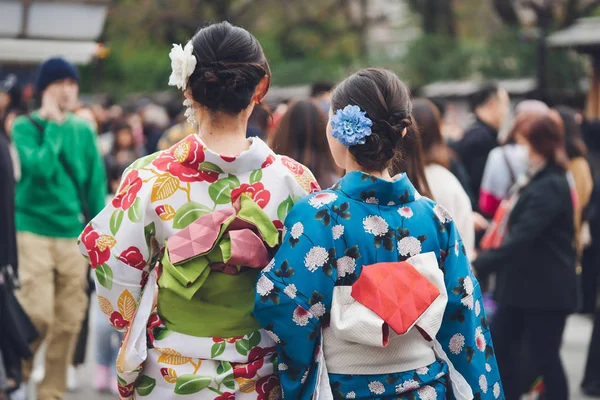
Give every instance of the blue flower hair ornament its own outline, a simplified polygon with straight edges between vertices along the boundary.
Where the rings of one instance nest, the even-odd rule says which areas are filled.
[[[355,105],[349,105],[342,109],[338,109],[332,117],[330,123],[332,128],[331,135],[347,148],[352,146],[366,143],[366,138],[372,134],[371,127],[373,123],[359,107]]]

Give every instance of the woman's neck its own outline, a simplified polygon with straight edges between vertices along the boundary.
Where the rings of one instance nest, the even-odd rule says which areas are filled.
[[[246,139],[247,123],[247,119],[242,116],[232,116],[221,114],[213,115],[206,113],[198,119],[200,121],[198,134],[203,141],[210,150],[218,154],[226,156],[236,156],[249,148],[250,142]]]
[[[369,175],[385,180],[389,181],[393,181],[393,179],[390,174],[388,169],[386,169],[382,171],[368,171],[363,168],[359,165],[358,164],[354,164],[346,167],[346,173],[355,172],[362,172]]]

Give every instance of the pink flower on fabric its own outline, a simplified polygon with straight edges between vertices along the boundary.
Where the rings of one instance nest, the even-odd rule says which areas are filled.
[[[139,172],[137,170],[133,170],[128,174],[126,175],[122,182],[120,186],[119,191],[115,197],[112,202],[113,207],[118,208],[125,210],[129,209],[134,203],[138,193],[141,189],[143,184],[142,180],[139,176]]]
[[[403,217],[409,219],[413,216],[413,212],[411,208],[409,207],[403,207],[399,209],[398,208],[398,213]]]
[[[294,311],[293,316],[292,318],[295,323],[300,326],[305,326],[309,323],[309,318],[312,316],[309,311],[308,311],[304,308],[300,306],[298,306]]]
[[[449,343],[449,348],[450,352],[456,355],[460,354],[462,351],[464,347],[465,341],[465,339],[463,335],[459,333],[456,333],[451,339]]]
[[[484,352],[486,348],[486,340],[481,327],[477,327],[475,333],[475,338],[476,346],[479,351]]]

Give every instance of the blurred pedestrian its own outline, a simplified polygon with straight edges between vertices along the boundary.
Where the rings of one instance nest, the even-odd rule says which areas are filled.
[[[22,163],[22,177],[17,189],[16,218],[21,287],[19,298],[24,308],[40,332],[41,338],[32,345],[35,352],[43,340],[47,341],[45,377],[40,385],[38,397],[41,400],[61,398],[65,392],[67,368],[71,363],[76,342],[86,308],[87,270],[86,263],[82,263],[77,248],[77,238],[87,216],[96,214],[103,208],[106,188],[104,167],[96,145],[96,136],[89,123],[69,113],[77,100],[79,85],[79,74],[73,65],[61,58],[52,58],[43,63],[38,70],[36,85],[42,99],[41,108],[30,115],[17,118],[11,131]],[[25,362],[23,371],[24,381],[29,380],[32,362]]]
[[[315,103],[321,109],[325,115],[328,115],[330,109],[331,103],[331,92],[334,87],[334,84],[330,82],[322,81],[320,82],[316,82],[311,85],[311,92],[310,97]]]
[[[334,163],[327,141],[325,133],[327,128],[327,117],[317,105],[312,100],[301,100],[292,103],[282,118],[278,128],[269,144],[275,152],[289,157],[307,166],[314,174],[321,187],[329,188],[340,179],[341,172]]]
[[[111,129],[115,136],[113,146],[109,154],[105,155],[105,161],[109,193],[113,194],[117,193],[120,183],[122,175],[126,168],[134,162],[139,156],[135,146],[133,134],[131,127],[123,120],[118,120],[113,122]]]
[[[546,104],[537,100],[524,100],[518,104],[515,110],[515,121],[503,145],[492,150],[489,155],[484,170],[479,193],[479,209],[481,213],[489,218],[493,217],[501,202],[508,194],[510,189],[517,181],[519,177],[527,171],[528,163],[527,147],[521,135],[520,131],[532,115],[547,114],[550,110]]]
[[[163,133],[168,126],[170,121],[165,108],[153,103],[151,103],[142,108],[141,113],[145,143],[144,147],[146,155],[155,153],[157,150],[159,141]]]
[[[450,165],[450,151],[442,136],[440,128],[441,124],[440,114],[434,104],[425,99],[414,99],[413,104],[413,113],[418,130],[421,136],[425,163],[425,175],[434,200],[446,208],[453,217],[469,258],[474,255],[475,235],[473,212],[470,199],[458,180],[448,169]]]
[[[520,377],[516,371],[520,360],[516,351],[525,339],[538,369],[543,376],[545,387],[545,398],[549,400],[568,400],[568,385],[560,357],[560,349],[567,316],[574,311],[577,305],[577,287],[575,267],[576,257],[573,241],[575,235],[573,204],[567,177],[568,161],[564,145],[564,135],[556,120],[547,116],[532,116],[520,132],[529,150],[529,169],[526,175],[512,191],[509,199],[507,232],[499,247],[481,252],[473,265],[479,276],[484,278],[492,272],[496,273],[497,279],[495,296],[498,306],[492,327],[499,367],[501,372],[507,399],[519,399],[521,394]]]
[[[489,83],[484,85],[469,98],[470,106],[476,117],[475,123],[467,129],[462,139],[455,144],[455,150],[458,154],[470,177],[471,190],[475,198],[474,208],[478,208],[478,202],[481,183],[486,162],[489,154],[498,144],[498,131],[508,115],[509,109],[509,97],[507,91],[500,88],[495,84]]]

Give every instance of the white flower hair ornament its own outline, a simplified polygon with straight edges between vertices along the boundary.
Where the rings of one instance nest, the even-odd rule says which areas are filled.
[[[189,77],[193,74],[197,63],[192,42],[190,40],[183,48],[181,44],[173,44],[170,54],[172,72],[169,78],[168,86],[175,86],[184,91],[187,89]],[[186,108],[185,115],[189,123],[196,124],[193,107],[193,100],[187,97],[183,104]]]

